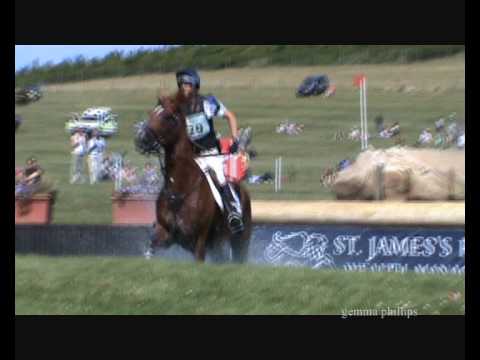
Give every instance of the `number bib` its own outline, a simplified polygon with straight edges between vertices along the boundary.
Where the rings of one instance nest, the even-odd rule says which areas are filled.
[[[210,132],[210,126],[208,121],[204,113],[199,113],[188,116],[186,119],[187,131],[190,139],[195,141],[204,137]]]

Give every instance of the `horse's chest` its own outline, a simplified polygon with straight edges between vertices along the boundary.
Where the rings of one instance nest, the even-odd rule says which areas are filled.
[[[180,204],[175,200],[164,202],[160,209],[159,216],[162,220],[166,222],[168,228],[171,235],[175,235],[175,240],[192,237],[194,233],[194,224],[192,220],[191,209],[184,203]]]

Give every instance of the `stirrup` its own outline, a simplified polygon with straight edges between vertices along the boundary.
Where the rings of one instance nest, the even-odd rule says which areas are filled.
[[[230,231],[235,235],[239,234],[239,233],[243,232],[244,228],[243,220],[242,219],[238,214],[234,213],[228,216],[227,220],[229,227]]]

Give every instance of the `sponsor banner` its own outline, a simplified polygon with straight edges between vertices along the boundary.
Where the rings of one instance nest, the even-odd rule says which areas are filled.
[[[250,243],[248,262],[252,264],[309,267],[315,269],[333,269],[349,271],[434,273],[449,274],[463,274],[465,270],[465,231],[463,227],[385,227],[363,226],[321,225],[280,225],[271,224],[254,226]],[[80,256],[84,255],[115,256],[143,256],[152,230],[150,226],[141,226],[15,225],[15,253],[20,254],[30,253],[54,256]],[[193,255],[177,246],[173,246],[168,250],[159,250],[156,256],[177,261],[193,261]],[[213,261],[207,253],[207,262]]]
[[[333,225],[329,226],[283,225],[256,226],[251,243],[250,256],[252,262],[285,266],[302,266],[316,269],[327,268],[351,271],[396,272],[439,273],[463,274],[465,270],[465,233],[464,228],[433,228],[341,226]]]

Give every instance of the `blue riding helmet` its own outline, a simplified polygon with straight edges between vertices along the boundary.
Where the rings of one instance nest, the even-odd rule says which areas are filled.
[[[182,87],[180,86],[185,83],[190,84],[198,90],[200,87],[200,78],[196,70],[190,69],[186,69],[176,73],[176,75],[178,87]]]

